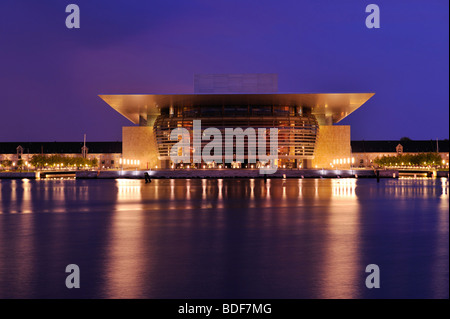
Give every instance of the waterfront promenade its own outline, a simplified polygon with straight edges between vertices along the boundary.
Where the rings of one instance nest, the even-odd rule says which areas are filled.
[[[367,169],[333,170],[311,169],[300,170],[288,169],[279,169],[276,173],[267,175],[260,174],[259,169],[179,169],[175,170],[110,170],[68,171],[56,171],[0,172],[0,179],[36,179],[48,177],[75,177],[79,179],[114,179],[118,178],[139,179],[144,179],[144,174],[147,172],[150,178],[157,179],[172,179],[211,178],[215,179],[222,178],[377,178],[377,170]],[[378,170],[380,178],[398,178],[406,173],[398,170]],[[433,171],[424,171],[422,172],[412,172],[407,174],[412,177],[430,177],[434,174]],[[436,171],[436,177],[448,177],[449,171]]]
[[[55,178],[74,177],[80,179],[115,179],[119,178],[136,179],[144,179],[147,172],[150,178],[157,179],[179,179],[211,178],[215,179],[226,178],[377,178],[377,173],[379,178],[397,178],[402,176],[419,177],[449,177],[449,171],[417,170],[379,169],[351,169],[341,170],[337,169],[333,170],[319,169],[279,169],[273,174],[264,175],[260,173],[260,169],[161,169],[157,170],[83,170],[75,171],[71,170],[39,171],[15,172],[0,172],[0,179],[35,179],[52,177]]]

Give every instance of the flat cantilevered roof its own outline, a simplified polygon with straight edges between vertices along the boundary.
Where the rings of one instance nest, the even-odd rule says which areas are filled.
[[[139,116],[158,115],[161,108],[173,106],[201,106],[199,107],[248,105],[257,106],[297,106],[310,107],[313,114],[331,117],[333,124],[340,121],[362,105],[375,94],[373,93],[308,93],[304,94],[296,93],[262,93],[254,94],[246,93],[244,94],[127,94],[99,95],[103,100],[118,112],[135,124],[139,124]]]

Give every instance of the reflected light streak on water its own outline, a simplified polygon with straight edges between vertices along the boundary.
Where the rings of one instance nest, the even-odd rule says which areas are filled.
[[[359,267],[360,263],[358,253],[359,249],[359,216],[361,212],[355,193],[356,185],[356,179],[333,179],[331,184],[332,188],[332,192],[330,205],[335,208],[330,212],[327,222],[328,227],[326,252],[321,271],[323,275],[321,298],[358,298],[358,287],[360,283],[361,276]]]
[[[107,254],[105,265],[107,266],[105,270],[106,274],[105,297],[110,298],[132,298],[137,295],[141,295],[144,288],[140,279],[145,268],[150,267],[146,264],[141,264],[142,260],[139,255],[146,249],[141,238],[145,236],[145,224],[141,222],[143,218],[142,201],[142,181],[138,180],[117,180],[117,201],[121,207],[125,203],[131,203],[118,210],[124,210],[129,209],[135,212],[134,214],[114,214],[111,219],[111,229],[107,244]],[[155,192],[159,188],[155,186]]]

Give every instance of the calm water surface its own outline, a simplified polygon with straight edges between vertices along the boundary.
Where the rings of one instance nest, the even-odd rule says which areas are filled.
[[[381,180],[380,184],[373,179],[323,179],[251,180],[155,180],[149,185],[140,180],[0,180],[0,298],[449,298],[449,203],[447,179],[419,179]],[[81,269],[81,288],[68,290],[65,285],[65,266],[74,263]],[[368,289],[365,285],[367,264],[377,264],[381,271],[381,289]]]

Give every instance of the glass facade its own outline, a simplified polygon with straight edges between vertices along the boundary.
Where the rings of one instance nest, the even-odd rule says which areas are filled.
[[[267,136],[270,128],[278,128],[278,151],[279,165],[285,165],[296,168],[298,160],[313,159],[315,147],[319,131],[319,126],[315,117],[311,112],[310,108],[293,105],[278,106],[264,105],[223,105],[221,106],[173,106],[161,108],[160,115],[156,117],[153,126],[158,147],[159,156],[161,160],[170,160],[170,150],[177,141],[170,140],[170,135],[173,129],[180,127],[185,128],[190,132],[191,141],[193,137],[193,120],[201,120],[202,134],[205,129],[212,127],[219,129],[225,143],[225,128],[240,128],[244,130],[250,127],[255,129],[256,133],[258,128],[267,128]],[[243,164],[247,163],[248,155],[248,138],[244,139],[245,160]],[[224,144],[222,148],[224,154],[236,153],[236,142],[234,140],[233,151],[227,150]],[[211,140],[202,140],[201,146],[202,148]],[[192,153],[200,151],[192,148],[192,141],[191,148]],[[269,144],[267,138],[267,150],[269,150]]]

